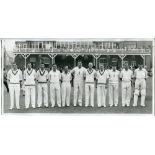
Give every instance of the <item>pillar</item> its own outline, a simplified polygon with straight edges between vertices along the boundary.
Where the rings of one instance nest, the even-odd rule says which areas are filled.
[[[55,56],[56,58],[57,54],[47,54],[51,57],[52,61],[52,66],[55,62]]]
[[[71,55],[74,59],[74,68],[76,65],[76,58],[80,55],[76,54],[73,54]]]
[[[26,70],[26,60],[30,54],[22,54],[23,58],[24,56],[25,63],[24,66]]]
[[[146,64],[145,59],[146,61],[146,56],[144,55],[143,63],[144,67]]]
[[[124,59],[126,55],[118,55],[121,59],[122,64],[121,62],[123,68]]]
[[[74,68],[76,65],[76,58],[74,58]]]
[[[96,58],[96,69],[98,69],[98,65],[97,62],[98,58]]]
[[[98,69],[97,61],[98,59],[101,55],[99,54],[92,54],[94,58],[95,64],[96,69]]]

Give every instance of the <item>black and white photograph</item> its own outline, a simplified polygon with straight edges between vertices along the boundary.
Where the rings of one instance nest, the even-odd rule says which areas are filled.
[[[93,113],[98,114],[152,114],[153,110],[153,69],[153,39],[146,38],[142,39],[130,38],[105,39],[89,38],[69,38],[43,39],[39,38],[35,39],[2,39],[1,41],[3,56],[2,63],[3,61],[3,73],[2,77],[3,83],[3,89],[2,94],[3,98],[2,111],[4,113],[65,113],[73,114],[74,113],[81,114],[89,114]]]
[[[0,0],[0,7],[0,95],[0,155],[155,155],[155,87],[155,0],[21,0]]]

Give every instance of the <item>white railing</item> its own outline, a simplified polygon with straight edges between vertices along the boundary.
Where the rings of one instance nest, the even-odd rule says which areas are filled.
[[[151,50],[149,49],[107,49],[91,48],[73,48],[75,49],[71,48],[72,49],[66,48],[62,48],[58,49],[54,48],[50,49],[40,48],[22,48],[18,49],[14,49],[14,52],[17,53],[109,53],[109,54],[111,53],[120,54],[137,53],[151,53]]]

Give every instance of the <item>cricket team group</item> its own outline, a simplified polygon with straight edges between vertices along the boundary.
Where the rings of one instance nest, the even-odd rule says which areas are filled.
[[[122,70],[118,71],[115,64],[113,64],[111,69],[105,69],[104,65],[100,65],[98,70],[94,70],[92,61],[89,63],[87,69],[82,66],[82,62],[78,60],[77,66],[71,70],[69,70],[68,66],[64,66],[62,73],[57,69],[57,65],[53,64],[51,69],[49,72],[45,69],[45,65],[41,62],[40,67],[37,71],[33,69],[31,63],[28,63],[26,68],[23,74],[22,74],[21,70],[17,67],[16,63],[13,63],[12,68],[8,71],[7,75],[7,79],[9,87],[10,101],[10,105],[9,109],[14,109],[15,107],[19,110],[21,106],[20,99],[20,92],[23,82],[25,86],[25,103],[24,107],[27,109],[31,107],[33,108],[42,107],[54,107],[56,106],[61,107],[70,106],[71,104],[70,95],[71,97],[71,80],[73,80],[73,106],[83,106],[87,107],[89,106],[94,107],[94,101],[95,91],[97,91],[97,107],[118,106],[119,98],[119,84],[121,81],[121,89],[122,97],[121,104],[123,107],[132,105],[133,106],[137,106],[138,96],[141,95],[140,105],[145,107],[146,87],[147,71],[144,69],[142,64],[139,64],[138,68],[134,72],[129,68],[128,64],[125,64]],[[130,103],[132,93],[132,88],[131,84],[133,80],[135,81],[134,94],[134,98],[133,103]],[[83,100],[83,95],[85,89],[85,100]],[[108,95],[109,99],[108,104],[106,99]],[[50,95],[50,102],[48,96],[48,95]]]

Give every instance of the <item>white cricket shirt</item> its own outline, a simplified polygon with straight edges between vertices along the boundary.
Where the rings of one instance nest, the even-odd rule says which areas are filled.
[[[102,70],[104,71],[99,70],[98,72],[97,70],[97,83],[100,84],[106,84],[107,80],[109,77],[108,71],[106,70]]]
[[[37,72],[33,69],[29,70],[27,68],[24,72],[24,75],[25,85],[35,85],[36,73]]]
[[[119,78],[120,72],[117,70],[113,71],[112,69],[110,70],[109,71],[109,84],[118,84],[119,82]]]
[[[84,74],[86,69],[84,67],[78,68],[80,67],[75,67],[72,71],[73,74],[74,72],[74,82],[83,82],[84,80]]]
[[[96,76],[96,71],[93,69],[90,71],[88,68],[85,72],[85,79],[86,77],[85,82],[88,83],[94,83],[94,79]]]
[[[52,69],[49,73],[49,81],[52,83],[59,83],[61,78],[61,74],[59,70],[56,70],[55,73]]]
[[[36,76],[38,83],[46,83],[48,79],[48,71],[44,69],[43,72],[40,68],[37,72],[37,76]]]
[[[123,69],[120,74],[120,78],[122,78],[122,81],[125,82],[130,82],[133,77],[133,72],[129,69],[127,70]]]
[[[19,84],[20,82],[21,80],[22,82],[22,74],[21,70],[17,69],[16,71],[12,69],[11,69],[8,71],[7,78],[8,79],[10,83]]]
[[[141,71],[139,68],[135,70],[135,74],[134,75],[136,79],[143,79],[147,78],[147,73],[146,69],[143,68]]]
[[[61,75],[62,82],[70,82],[72,78],[71,73],[69,72],[66,74],[64,71]]]

